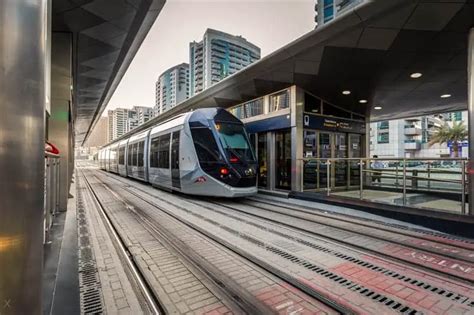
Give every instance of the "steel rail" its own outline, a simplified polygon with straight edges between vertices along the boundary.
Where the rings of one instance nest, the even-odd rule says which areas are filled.
[[[105,210],[101,202],[84,173],[82,169],[82,177],[96,204],[102,218],[112,235],[114,242],[117,246],[120,254],[124,259],[136,282],[146,302],[152,313],[156,315],[165,314],[158,297],[154,294],[146,280],[146,278],[140,270],[131,253],[127,248],[123,240],[118,233]]]
[[[209,232],[197,225],[182,219],[170,211],[153,203],[145,199],[141,195],[126,187],[121,187],[133,195],[134,195],[155,208],[160,210],[187,226],[214,241],[224,247],[256,265],[278,278],[292,285],[310,296],[332,308],[342,314],[355,314],[354,311],[344,306],[339,304],[320,293],[308,285],[303,283],[296,278],[287,273],[284,273],[263,260],[245,251],[238,248],[229,242]],[[169,201],[149,193],[141,189],[135,188],[154,198],[156,198],[166,203],[171,204],[175,207],[182,209],[186,211],[186,209]],[[124,182],[108,174],[104,174],[108,177],[123,183]]]

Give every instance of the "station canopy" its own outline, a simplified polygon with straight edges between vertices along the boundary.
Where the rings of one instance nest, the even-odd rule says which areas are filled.
[[[128,67],[146,35],[165,4],[165,0],[53,0],[52,5],[52,31],[72,33],[73,44],[73,101],[72,108],[75,124],[75,137],[77,145],[81,145],[97,121]]]
[[[253,64],[185,101],[142,126],[137,131],[177,114],[191,109],[214,106],[229,107],[261,96],[295,84],[328,102],[366,116],[371,121],[402,118],[467,109],[467,58],[469,30],[474,27],[474,0],[431,1],[419,0],[375,0],[366,2],[342,15],[335,20],[319,27]],[[375,106],[383,109],[374,110]]]

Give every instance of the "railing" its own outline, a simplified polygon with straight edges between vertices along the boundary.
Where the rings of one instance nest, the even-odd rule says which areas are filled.
[[[466,214],[467,174],[466,169],[467,159],[436,158],[430,159],[385,159],[363,158],[335,158],[331,159],[307,158],[302,160],[301,186],[303,191],[317,191],[324,192],[328,195],[335,195],[401,205]]]
[[[44,185],[45,189],[44,194],[44,240],[43,238],[45,244],[50,241],[50,235],[53,219],[58,210],[59,206],[59,172],[60,162],[59,155],[49,153],[45,153],[45,168]]]

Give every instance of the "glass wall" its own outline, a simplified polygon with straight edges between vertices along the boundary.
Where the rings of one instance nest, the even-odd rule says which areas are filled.
[[[270,106],[269,111],[272,112],[277,111],[283,109],[289,108],[289,102],[290,104],[289,96],[289,92],[288,90],[284,90],[284,91],[274,94],[270,96]]]
[[[276,165],[276,169],[275,188],[280,189],[286,190],[290,190],[291,188],[291,133],[289,129],[287,130],[277,131],[275,134],[275,143]]]

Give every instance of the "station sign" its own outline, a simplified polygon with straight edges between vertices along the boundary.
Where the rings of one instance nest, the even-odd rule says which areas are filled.
[[[337,132],[356,133],[365,134],[366,132],[365,123],[356,121],[339,118],[333,117],[328,117],[320,116],[316,115],[304,114],[303,121],[305,128],[320,130],[324,130]]]

